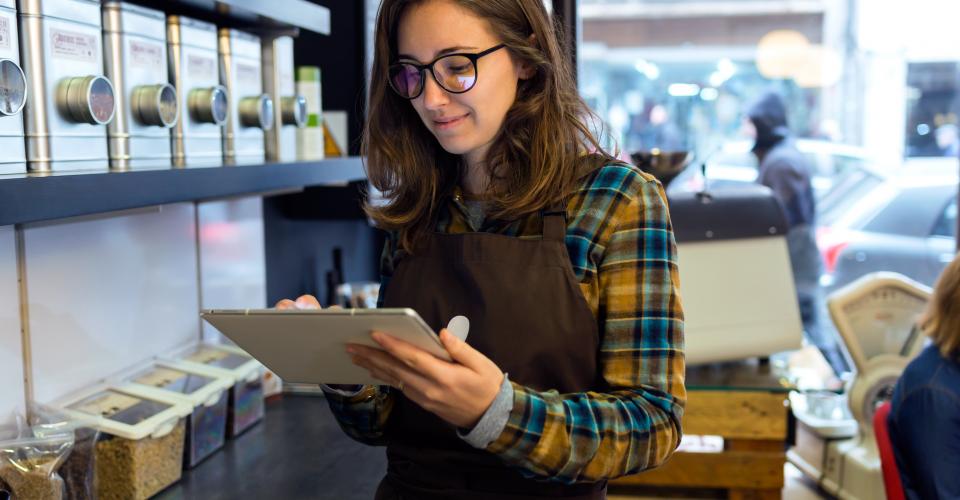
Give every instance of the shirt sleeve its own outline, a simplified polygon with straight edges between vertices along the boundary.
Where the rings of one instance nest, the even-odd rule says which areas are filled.
[[[495,398],[473,429],[465,433],[458,430],[458,436],[473,447],[480,449],[484,449],[500,435],[505,427],[514,402],[514,394],[513,387],[509,380],[508,374],[504,373],[504,378],[499,391]]]
[[[388,386],[375,386],[369,385],[363,387],[359,392],[352,394],[326,387],[324,388],[329,406],[338,423],[347,435],[360,442],[371,445],[386,445],[385,427],[393,406],[394,396]],[[384,292],[393,271],[393,256],[396,246],[395,234],[391,232],[387,237],[381,257],[380,271],[381,277],[380,293],[378,297],[378,307],[382,307]]]
[[[393,406],[394,396],[390,391],[389,387],[368,385],[356,394],[351,396],[346,396],[333,392],[325,392],[329,406],[339,425],[348,436],[362,443],[370,445],[386,445],[385,427],[387,419]]]
[[[682,417],[686,396],[684,383],[683,318],[680,300],[676,247],[663,191],[658,182],[648,179],[642,182],[630,199],[615,204],[608,215],[614,228],[608,238],[597,271],[600,299],[598,315],[601,320],[600,370],[607,387],[603,392],[560,394],[555,390],[539,392],[513,382],[514,404],[504,431],[487,448],[526,476],[566,483],[598,481],[636,473],[663,464],[680,443]],[[614,190],[616,199],[624,193]]]

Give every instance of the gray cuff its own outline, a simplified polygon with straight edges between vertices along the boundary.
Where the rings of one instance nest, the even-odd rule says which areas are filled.
[[[333,388],[325,384],[320,384],[321,389],[325,392],[339,395],[345,397],[352,397],[357,395],[361,393],[364,389],[364,385],[357,385],[357,390],[351,391]]]
[[[489,407],[474,428],[465,434],[458,430],[459,437],[475,448],[484,449],[499,437],[505,428],[512,410],[514,401],[514,390],[508,378],[508,374],[505,373],[499,392]]]

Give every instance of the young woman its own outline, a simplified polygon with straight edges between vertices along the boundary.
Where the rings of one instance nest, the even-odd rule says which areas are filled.
[[[933,343],[908,365],[895,387],[888,426],[906,499],[960,499],[960,255],[949,264],[939,278],[932,298],[920,325]]]
[[[441,329],[439,338],[454,360],[448,363],[381,333],[372,334],[383,350],[348,346],[355,362],[386,383],[382,386],[328,388],[330,406],[345,431],[360,442],[387,446],[388,470],[376,498],[604,498],[607,480],[661,465],[679,443],[685,398],[682,313],[679,296],[675,244],[662,188],[653,178],[605,153],[585,121],[591,114],[581,99],[542,0],[384,0],[378,12],[369,114],[363,143],[370,183],[386,196],[386,205],[366,207],[370,217],[390,234],[382,259],[381,306],[413,308],[436,330],[456,315],[466,315],[471,324],[467,343]],[[278,307],[315,307],[312,296],[281,302]]]

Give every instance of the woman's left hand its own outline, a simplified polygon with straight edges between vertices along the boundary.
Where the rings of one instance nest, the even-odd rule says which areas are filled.
[[[407,398],[446,421],[463,429],[473,429],[498,394],[504,375],[494,362],[443,328],[439,336],[442,344],[452,358],[452,362],[444,361],[413,345],[380,332],[373,332],[372,337],[384,350],[349,343],[347,349],[355,364],[368,370],[372,376],[402,391]]]

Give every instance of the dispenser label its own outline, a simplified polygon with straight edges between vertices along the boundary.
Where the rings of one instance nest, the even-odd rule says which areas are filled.
[[[187,74],[195,78],[207,80],[212,80],[218,78],[216,70],[216,63],[214,59],[191,54],[187,56]]]
[[[11,30],[11,25],[10,18],[6,17],[0,17],[0,48],[5,49],[11,49],[11,37],[12,39]]]
[[[169,386],[177,383],[186,378],[188,374],[180,371],[164,368],[157,368],[134,380],[136,382],[140,384],[161,388],[165,388]]]
[[[236,76],[237,82],[242,82],[250,84],[257,84],[261,83],[260,67],[246,64],[238,63],[236,65]]]
[[[134,40],[129,40],[129,59],[132,66],[144,68],[160,68],[164,67],[163,54],[163,47],[157,44]]]
[[[73,406],[74,409],[88,414],[103,416],[108,418],[141,402],[143,400],[119,393],[108,391],[102,394]]]
[[[52,55],[56,58],[78,60],[95,63],[98,59],[99,49],[98,41],[96,36],[86,34],[82,33],[55,29],[50,29]]]

